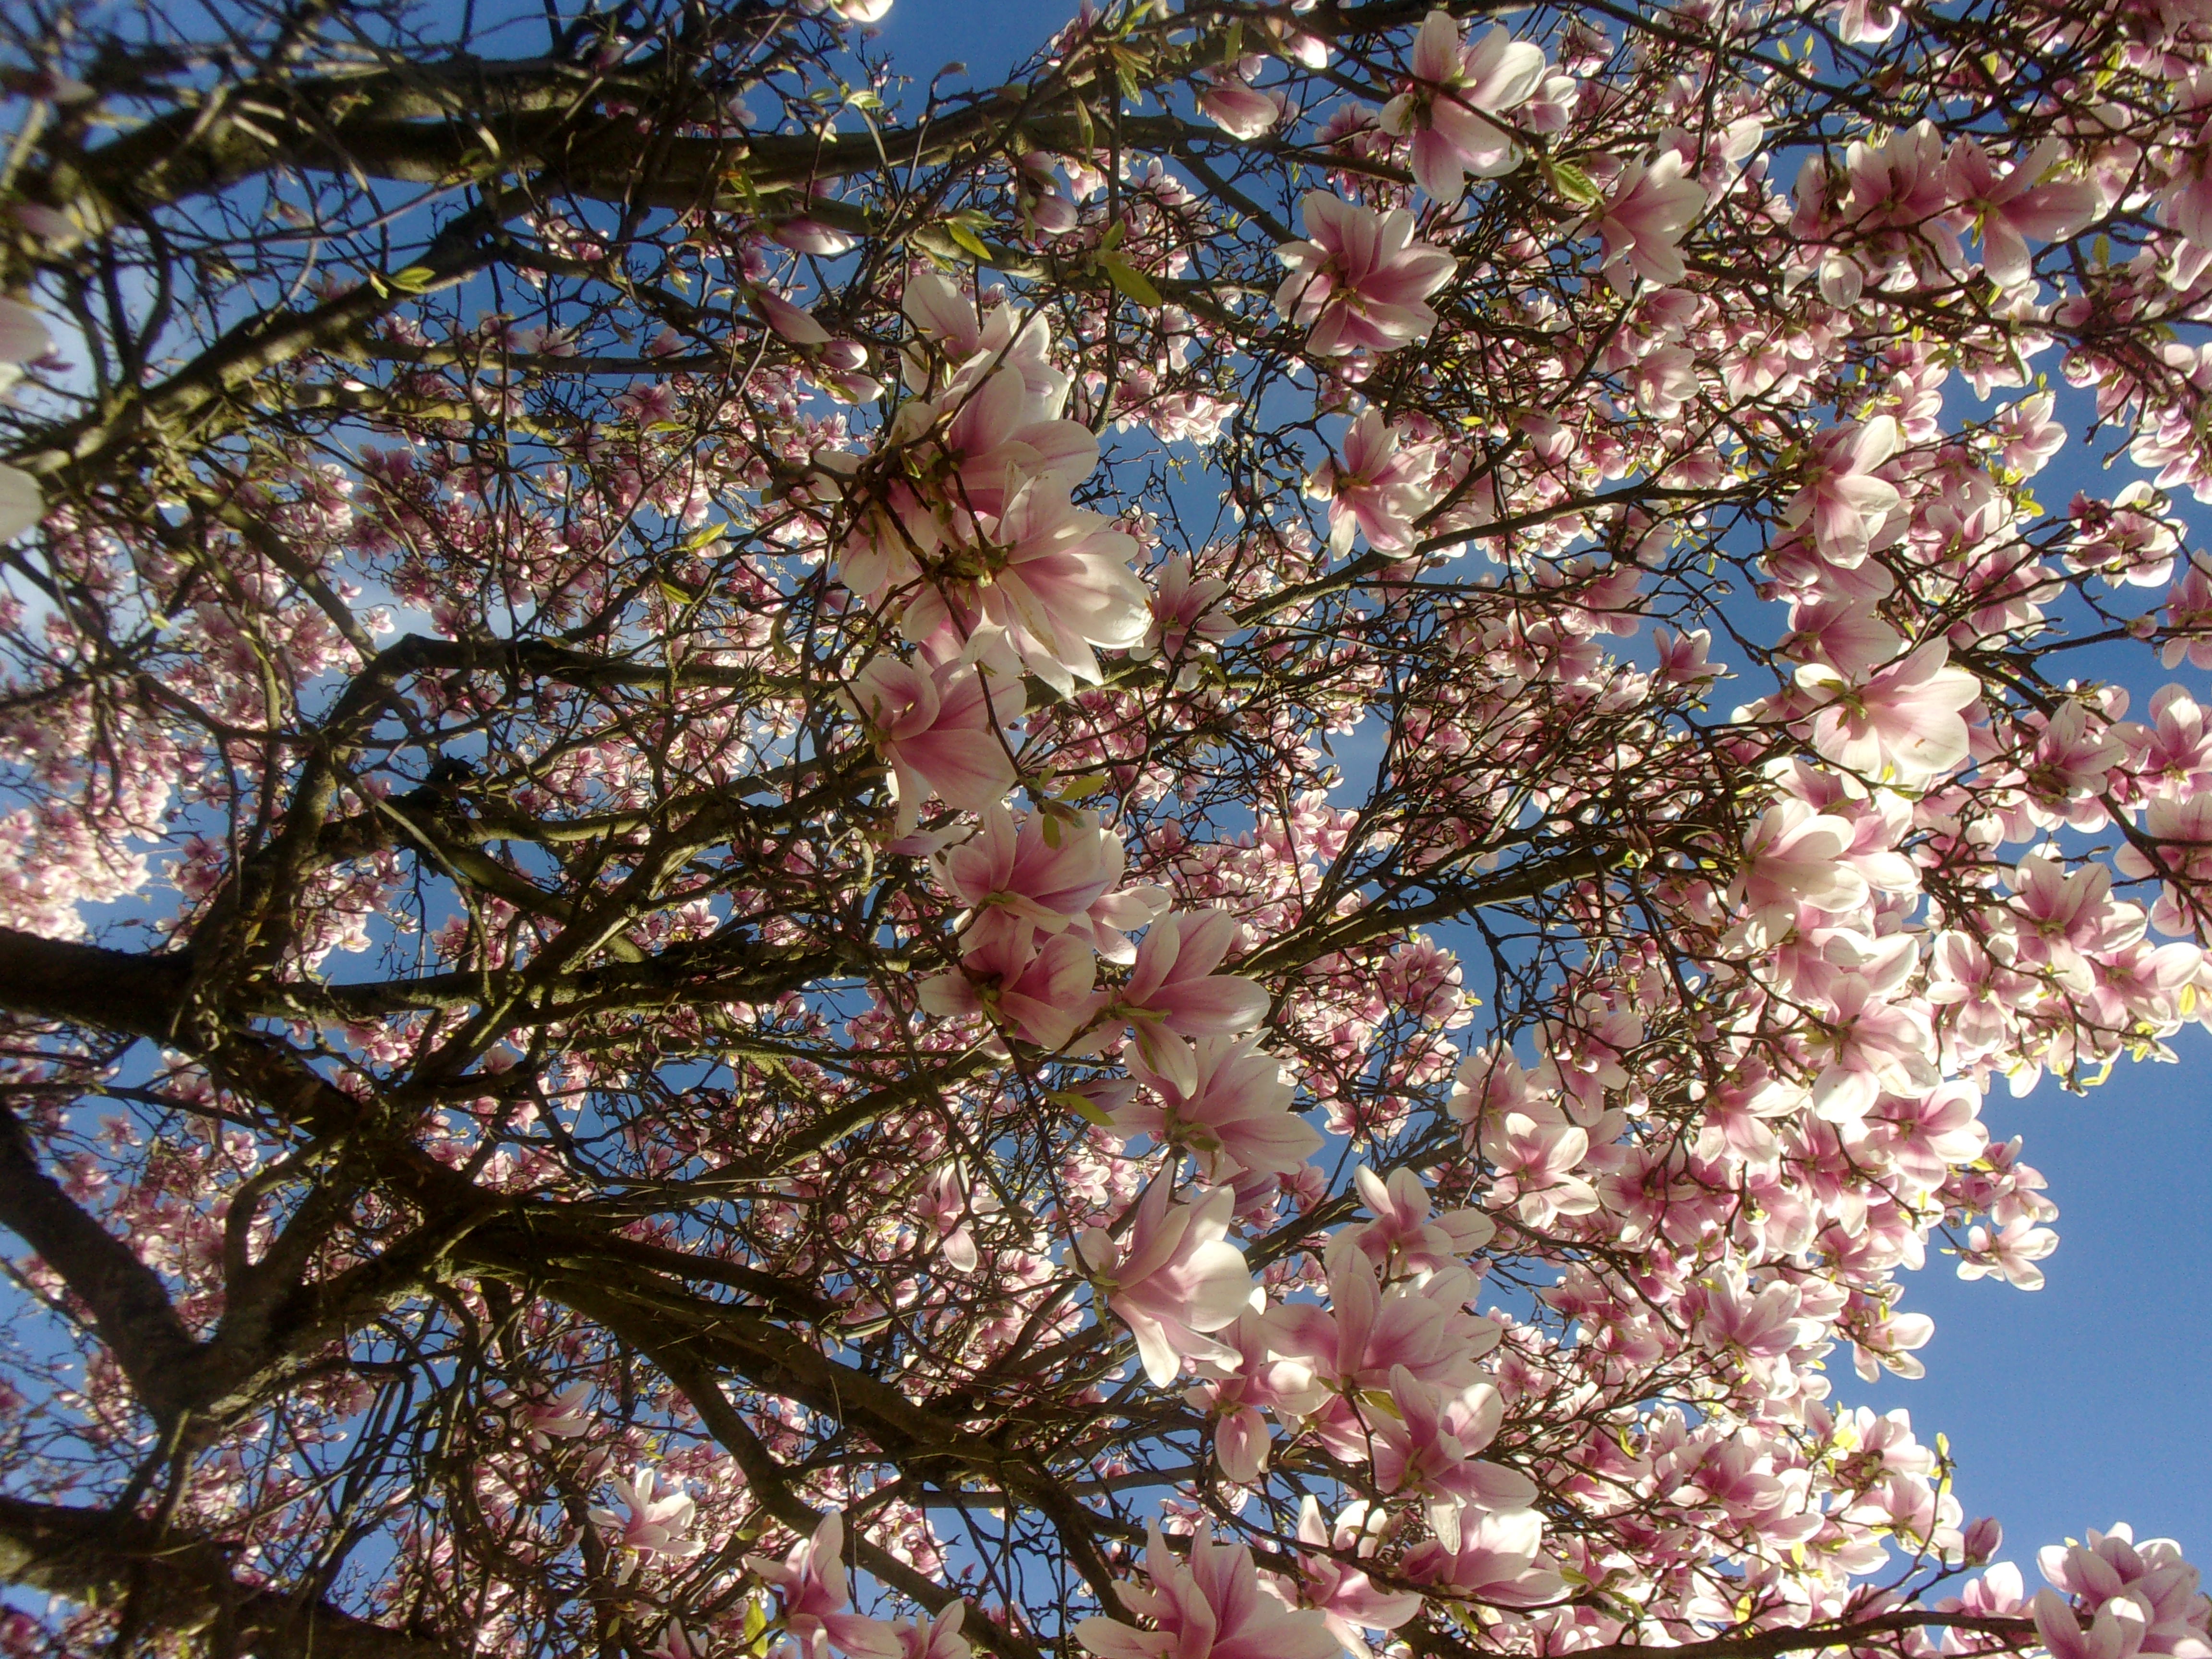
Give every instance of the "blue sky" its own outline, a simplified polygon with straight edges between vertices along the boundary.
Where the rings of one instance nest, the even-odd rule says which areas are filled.
[[[1970,1515],[1992,1514],[2005,1524],[2008,1555],[2030,1572],[2037,1547],[2124,1518],[2142,1535],[2174,1536],[2195,1559],[2212,1558],[2212,1161],[2203,1152],[2204,1109],[2212,1101],[2212,1037],[2193,1028],[2176,1040],[2180,1066],[2124,1066],[2086,1099],[2046,1086],[2022,1102],[1998,1091],[1984,1115],[1994,1135],[2025,1137],[2024,1158],[2048,1177],[2063,1240],[2039,1292],[2020,1293],[1999,1281],[1961,1282],[1942,1257],[1909,1281],[1906,1304],[1936,1318],[1923,1380],[1862,1384],[1844,1352],[1835,1356],[1838,1401],[1909,1408],[1923,1438],[1945,1431],[1959,1466],[1957,1490]],[[897,0],[877,43],[899,69],[921,83],[946,62],[965,62],[970,85],[994,84],[1073,13],[1059,0]],[[2042,499],[2058,506],[2076,486],[2109,493],[2127,476],[2098,475],[2078,452],[2046,477]],[[2194,690],[2203,676],[2182,672]]]

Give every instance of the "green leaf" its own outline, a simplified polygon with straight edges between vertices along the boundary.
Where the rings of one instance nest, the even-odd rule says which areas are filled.
[[[1096,1102],[1088,1097],[1073,1091],[1060,1090],[1048,1091],[1046,1097],[1051,1103],[1074,1112],[1093,1124],[1103,1127],[1110,1126],[1110,1115]]]
[[[427,266],[411,265],[389,274],[384,280],[392,288],[405,293],[418,294],[425,291],[439,280],[437,273]]]
[[[1551,162],[1547,169],[1553,183],[1561,194],[1578,204],[1587,206],[1594,205],[1602,199],[1602,193],[1584,169],[1573,162]]]
[[[1164,303],[1162,296],[1148,278],[1125,260],[1111,254],[1099,258],[1098,264],[1117,290],[1133,302],[1147,308],[1158,309]]]
[[[992,263],[992,255],[987,245],[968,227],[956,220],[948,222],[946,228],[950,237],[957,245],[980,262]]]

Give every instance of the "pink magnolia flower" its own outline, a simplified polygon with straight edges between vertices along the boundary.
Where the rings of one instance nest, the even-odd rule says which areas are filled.
[[[1401,1166],[1386,1181],[1364,1164],[1355,1170],[1355,1186],[1373,1219],[1347,1231],[1346,1237],[1371,1259],[1382,1263],[1394,1257],[1406,1268],[1422,1273],[1458,1265],[1495,1236],[1495,1223],[1479,1209],[1460,1208],[1432,1217],[1429,1189],[1413,1169]]]
[[[1936,1065],[1935,1042],[1928,1006],[1916,1000],[1887,1001],[1869,980],[1854,975],[1843,978],[1833,989],[1831,1010],[1821,1020],[1811,1043],[1820,1066],[1810,1094],[1815,1115],[1832,1123],[1857,1124],[1884,1093],[1904,1094],[1933,1089],[1941,1080]]]
[[[2050,242],[2064,240],[2078,234],[2104,207],[2102,193],[2091,179],[2042,180],[2065,153],[2063,140],[2046,140],[2007,172],[2000,173],[1996,163],[1974,138],[1964,137],[1953,143],[1948,159],[1951,189],[1960,205],[1976,213],[1982,233],[1984,270],[2002,288],[2013,288],[2027,280],[2033,270],[2027,239]]]
[[[1124,872],[1126,855],[1121,841],[1091,812],[1083,811],[1053,821],[1038,813],[1018,821],[1002,803],[984,811],[980,833],[937,854],[938,878],[972,913],[963,936],[963,951],[978,951],[998,933],[1011,929],[1073,933],[1112,961],[1133,961],[1135,953],[1121,930],[1146,926],[1164,911],[1167,891],[1149,883],[1115,891]]]
[[[947,1264],[958,1272],[972,1272],[979,1263],[978,1252],[969,1224],[971,1218],[998,1212],[1001,1204],[988,1185],[972,1188],[963,1169],[956,1162],[943,1165],[926,1177],[911,1200],[914,1219],[921,1224],[926,1236],[933,1237]]]
[[[550,1399],[532,1399],[518,1401],[513,1408],[513,1418],[534,1449],[546,1451],[554,1439],[580,1438],[591,1431],[592,1419],[586,1409],[592,1393],[592,1384],[580,1381]]]
[[[1895,453],[1902,436],[1894,418],[1883,415],[1858,426],[1839,428],[1823,434],[1814,445],[1814,459],[1802,485],[1784,508],[1784,521],[1793,526],[1811,525],[1815,544],[1823,560],[1839,568],[1856,568],[1869,553],[1874,525],[1899,506],[1902,497],[1895,486],[1873,475]]]
[[[902,1646],[889,1622],[853,1613],[842,1557],[842,1515],[834,1510],[823,1516],[812,1537],[796,1543],[782,1562],[748,1554],[744,1564],[777,1592],[786,1629],[805,1659],[823,1659],[830,1644],[855,1659],[902,1659]]]
[[[1272,1442],[1261,1410],[1302,1416],[1316,1409],[1327,1396],[1308,1363],[1276,1353],[1277,1322],[1271,1316],[1246,1307],[1220,1340],[1237,1356],[1234,1362],[1201,1361],[1201,1370],[1224,1371],[1186,1390],[1186,1399],[1195,1407],[1217,1417],[1214,1440],[1215,1459],[1225,1479],[1246,1485],[1256,1480],[1267,1467]]]
[[[1468,1312],[1465,1304],[1474,1292],[1474,1276],[1462,1266],[1439,1271],[1418,1285],[1399,1280],[1384,1291],[1371,1261],[1356,1247],[1333,1243],[1328,1255],[1328,1304],[1285,1304],[1274,1310],[1279,1352],[1310,1360],[1318,1378],[1345,1390],[1387,1389],[1394,1369],[1402,1367],[1423,1382],[1455,1392],[1482,1379],[1479,1359],[1499,1341],[1500,1328],[1492,1321]],[[1364,1461],[1368,1431],[1356,1418],[1346,1416],[1322,1427],[1341,1455]]]
[[[1812,720],[1814,746],[1825,759],[1868,777],[1893,781],[1907,788],[1923,788],[1963,763],[1969,753],[1969,732],[1961,712],[1977,702],[1982,687],[1973,673],[1948,666],[1948,646],[1936,639],[1879,670],[1863,682],[1855,683],[1818,664],[1802,666],[1796,676],[1800,688],[1821,707]]]
[[[1425,300],[1449,280],[1456,264],[1449,252],[1413,239],[1413,216],[1403,209],[1381,214],[1316,191],[1303,198],[1302,208],[1309,238],[1279,246],[1278,257],[1291,270],[1274,295],[1275,308],[1293,323],[1308,329],[1308,348],[1319,356],[1341,356],[1360,349],[1389,352],[1428,334],[1438,319]]]
[[[1424,1600],[1417,1591],[1385,1591],[1374,1585],[1366,1573],[1346,1563],[1341,1558],[1373,1556],[1382,1541],[1376,1525],[1387,1517],[1361,1500],[1340,1512],[1333,1530],[1323,1523],[1317,1499],[1310,1493],[1301,1502],[1298,1540],[1310,1547],[1299,1554],[1301,1601],[1322,1613],[1330,1632],[1354,1659],[1371,1659],[1363,1632],[1395,1630],[1420,1612]]]
[[[1194,912],[1171,912],[1152,924],[1139,945],[1127,982],[1113,999],[1110,1012],[1133,1025],[1139,1056],[1155,1075],[1170,1079],[1188,1096],[1198,1088],[1197,1058],[1188,1044],[1177,1038],[1237,1035],[1264,1019],[1270,1002],[1266,989],[1249,979],[1214,972],[1242,934],[1241,924],[1225,911],[1210,908]]]
[[[1480,1145],[1494,1169],[1486,1201],[1494,1207],[1510,1207],[1522,1222],[1533,1227],[1548,1227],[1560,1217],[1590,1213],[1601,1202],[1589,1181],[1573,1173],[1589,1155],[1590,1139],[1585,1129],[1562,1118],[1555,1108],[1547,1114],[1512,1110],[1485,1117],[1480,1133]]]
[[[1639,276],[1663,288],[1683,281],[1687,270],[1679,250],[1680,239],[1703,210],[1707,198],[1704,187],[1685,177],[1683,158],[1670,149],[1649,164],[1638,161],[1625,169],[1595,215],[1593,227],[1601,235],[1604,256],[1601,267],[1612,272],[1615,286],[1626,289]]]
[[[994,726],[994,700],[979,666],[956,661],[934,665],[879,655],[856,673],[842,700],[866,727],[872,742],[891,768],[896,812],[895,835],[904,836],[915,829],[921,805],[933,793],[957,809],[978,812],[1004,803],[1018,776],[1005,738]]]
[[[1074,1629],[1079,1642],[1101,1659],[1337,1659],[1337,1643],[1320,1613],[1290,1608],[1262,1585],[1249,1546],[1223,1544],[1207,1536],[1194,1537],[1188,1565],[1170,1553],[1155,1520],[1149,1528],[1149,1544],[1143,1560],[1146,1585],[1125,1580],[1115,1587],[1127,1610],[1152,1625],[1147,1631],[1100,1615],[1084,1620]]]
[[[1413,170],[1421,187],[1439,202],[1449,204],[1462,196],[1467,176],[1493,178],[1517,168],[1524,155],[1509,131],[1490,118],[1527,102],[1544,80],[1547,64],[1540,47],[1515,40],[1502,26],[1493,25],[1477,40],[1463,46],[1459,25],[1447,11],[1431,10],[1414,41],[1411,85],[1385,106],[1380,117],[1382,129],[1395,136],[1413,135]]]
[[[1462,1510],[1517,1510],[1532,1505],[1538,1492],[1534,1481],[1516,1470],[1476,1457],[1493,1439],[1503,1420],[1503,1401],[1495,1387],[1478,1381],[1455,1391],[1420,1381],[1401,1364],[1390,1370],[1388,1408],[1376,1400],[1363,1399],[1362,1413],[1369,1429],[1371,1464],[1377,1486],[1387,1492],[1417,1492],[1428,1499],[1428,1516],[1434,1535],[1449,1550],[1460,1543]]]
[[[964,1620],[965,1603],[956,1600],[942,1609],[927,1626],[902,1620],[891,1627],[899,1645],[899,1659],[969,1659],[971,1646],[959,1633]]]
[[[1840,818],[1817,812],[1807,801],[1790,797],[1769,808],[1745,833],[1741,858],[1730,896],[1745,908],[1747,932],[1755,938],[1777,938],[1796,923],[1802,906],[1834,914],[1856,910],[1867,902],[1869,890],[1864,877],[1846,858],[1856,836],[1852,826]]]
[[[1289,1174],[1323,1145],[1321,1133],[1296,1114],[1293,1090],[1275,1058],[1258,1048],[1255,1037],[1200,1036],[1193,1045],[1196,1077],[1189,1087],[1148,1064],[1141,1053],[1129,1058],[1129,1072],[1154,1092],[1151,1100],[1141,1096],[1114,1115],[1114,1129],[1125,1136],[1148,1135],[1159,1143],[1182,1146],[1195,1156],[1204,1181],[1224,1182],[1248,1173]]]
[[[996,928],[964,953],[959,966],[924,980],[917,988],[917,1000],[922,1010],[944,1018],[979,1013],[1006,1027],[1022,1040],[1050,1052],[1064,1048],[1093,1012],[1096,961],[1089,944],[1071,932],[1040,937],[1031,927]]]
[[[953,410],[944,425],[943,447],[959,469],[955,503],[973,515],[1000,516],[1024,486],[1038,481],[1063,493],[1081,483],[1097,465],[1097,439],[1082,423],[1060,417],[1066,386],[1058,379],[1034,386],[1018,366],[1005,365],[973,383],[963,375],[935,406]]]
[[[1152,623],[1146,642],[1146,649],[1177,658],[1195,646],[1201,650],[1214,648],[1231,635],[1237,625],[1230,610],[1220,603],[1231,593],[1228,583],[1218,576],[1196,576],[1188,554],[1169,556],[1152,574]]]
[[[1019,488],[1001,515],[978,520],[981,544],[972,554],[983,568],[975,580],[927,586],[909,603],[901,626],[909,639],[926,639],[948,627],[964,638],[986,622],[1001,628],[1027,670],[1067,696],[1079,679],[1096,684],[1101,673],[1093,647],[1127,648],[1142,642],[1151,624],[1149,595],[1129,566],[1137,545],[1097,513],[1074,507],[1054,479],[1039,478]]]
[[[1567,1589],[1560,1574],[1538,1564],[1542,1545],[1542,1517],[1532,1508],[1481,1515],[1462,1524],[1456,1550],[1437,1540],[1425,1540],[1407,1550],[1399,1571],[1409,1579],[1483,1603],[1509,1607],[1533,1607],[1564,1598]]]
[[[1330,541],[1337,553],[1348,552],[1356,533],[1364,533],[1370,548],[1396,553],[1413,545],[1413,521],[1433,503],[1434,495],[1426,486],[1435,459],[1431,450],[1405,447],[1405,429],[1387,425],[1379,411],[1369,409],[1354,422],[1345,435],[1342,459],[1323,461],[1308,484],[1309,495],[1329,501]]]
[[[611,1545],[632,1557],[624,1568],[625,1575],[641,1562],[661,1557],[683,1560],[701,1553],[706,1546],[688,1535],[696,1506],[679,1482],[662,1486],[658,1470],[641,1466],[629,1479],[612,1478],[607,1483],[627,1513],[595,1506],[589,1510],[589,1517],[609,1538]]]
[[[2130,1528],[2118,1523],[2107,1532],[2088,1531],[2085,1543],[2046,1547],[2039,1552],[2039,1564],[2045,1577],[2058,1589],[2080,1599],[2083,1611],[2094,1614],[2121,1602],[2131,1603],[2144,1622],[2141,1651],[2202,1658],[2212,1650],[2206,1643],[2206,1620],[2212,1609],[2198,1592],[2199,1576],[2172,1540],[2154,1539],[2136,1543]]]
[[[2057,1232],[2033,1224],[2024,1217],[2015,1217],[1993,1236],[1986,1227],[1977,1225],[1969,1230],[1966,1249],[1961,1254],[1958,1272],[1960,1278],[1971,1280],[1993,1275],[2002,1276],[2017,1289],[2039,1290],[2045,1282],[2042,1272],[2033,1264],[2049,1255],[2059,1242]]]
[[[1280,94],[1257,89],[1231,76],[1222,76],[1211,80],[1197,94],[1198,107],[1219,127],[1238,139],[1249,140],[1262,137],[1281,119],[1285,105]]]
[[[1077,1252],[1091,1276],[1105,1289],[1107,1306],[1131,1329],[1148,1377],[1159,1388],[1172,1384],[1185,1358],[1211,1358],[1236,1364],[1239,1354],[1204,1334],[1231,1325],[1247,1305],[1253,1287],[1240,1249],[1224,1241],[1235,1201],[1233,1188],[1215,1187],[1187,1203],[1172,1203],[1169,1181],[1158,1178],[1151,1184],[1135,1206],[1127,1232],[1118,1240],[1106,1227],[1089,1227],[1077,1241]]]

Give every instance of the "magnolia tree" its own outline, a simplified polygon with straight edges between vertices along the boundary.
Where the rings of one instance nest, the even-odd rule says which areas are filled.
[[[1847,1398],[1929,1339],[1899,1276],[1930,1255],[2033,1290],[2057,1211],[1980,1114],[1992,1087],[2081,1086],[2176,1033],[2212,988],[2212,732],[2186,678],[2212,665],[2212,562],[2191,553],[2174,498],[2212,495],[2212,9],[2201,0],[1592,0],[1476,15],[1393,1],[1113,0],[987,91],[897,76],[871,44],[883,1],[527,8],[241,1],[133,9],[40,0],[5,16],[0,659],[0,1208],[13,1297],[0,1370],[0,1644],[7,1653],[860,1659],[1468,1659],[1484,1654],[2212,1656],[2211,1608],[2176,1547],[2115,1529],[2044,1551],[2033,1585],[1959,1507],[1942,1443]]]

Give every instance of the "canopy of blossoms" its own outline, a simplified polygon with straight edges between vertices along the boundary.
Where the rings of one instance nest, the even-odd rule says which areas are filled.
[[[0,1652],[637,1659],[1444,1659],[1628,1653],[2212,1659],[2212,1609],[2176,1546],[2112,1526],[2015,1566],[1960,1506],[1934,1427],[1851,1402],[1931,1339],[1908,1275],[1932,1260],[2032,1291],[2057,1240],[2041,1176],[1983,1121],[1991,1090],[2083,1089],[2212,1012],[2212,572],[2178,505],[2212,492],[2212,9],[2201,0],[1564,0],[1507,11],[1365,0],[1109,0],[981,90],[880,60],[881,0],[110,7],[45,0],[0,15],[0,1208],[10,1295],[0,1397]]]

